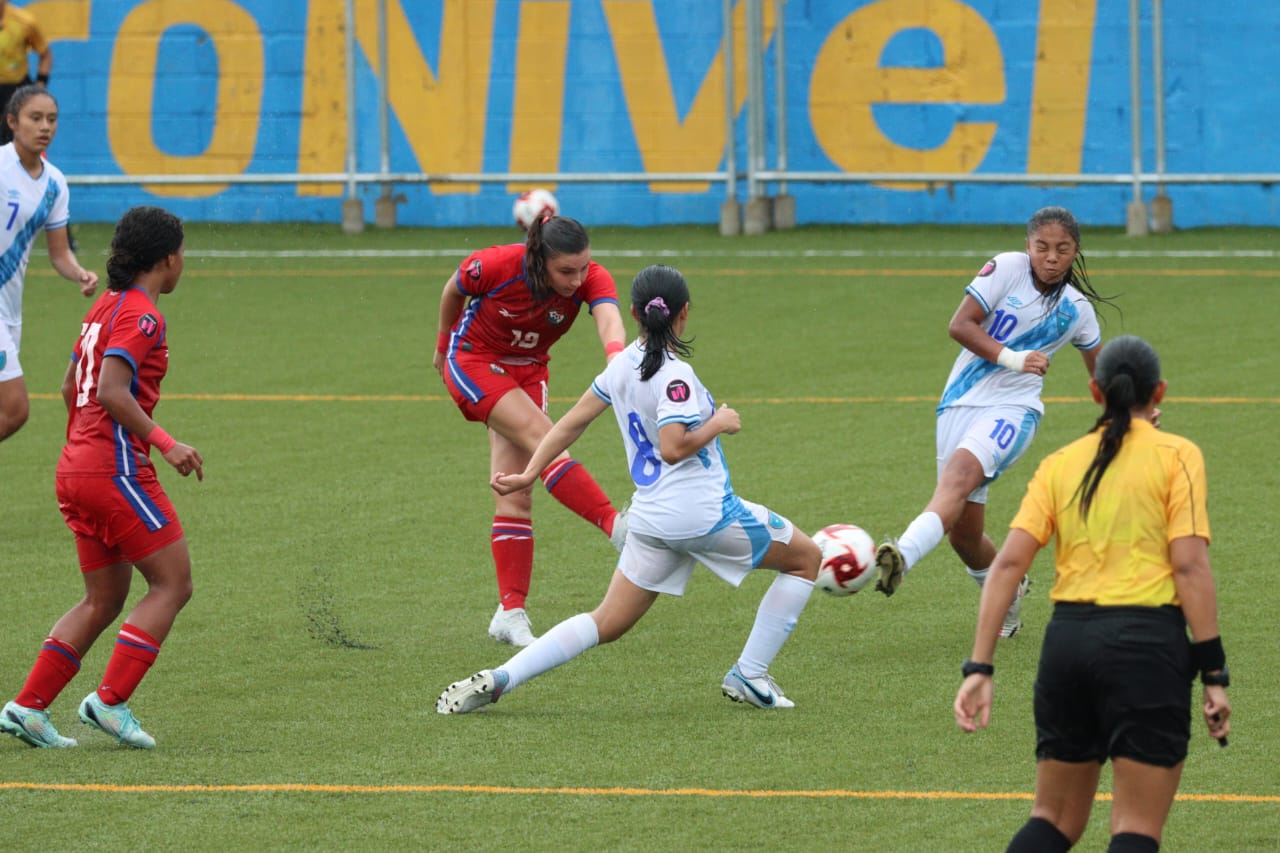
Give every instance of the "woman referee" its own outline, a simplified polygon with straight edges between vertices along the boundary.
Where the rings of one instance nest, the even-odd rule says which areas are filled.
[[[1008,851],[1068,851],[1085,831],[1103,763],[1110,757],[1114,767],[1110,851],[1157,851],[1188,750],[1192,680],[1197,671],[1204,686],[1203,712],[1209,732],[1225,746],[1229,728],[1228,673],[1218,627],[1215,587],[1207,552],[1210,535],[1206,507],[1206,478],[1201,450],[1189,440],[1156,429],[1156,409],[1166,390],[1155,349],[1138,337],[1120,336],[1102,347],[1090,385],[1092,397],[1105,408],[1090,433],[1047,457],[1039,466],[984,586],[974,644],[954,706],[956,722],[966,732],[988,725],[992,701],[993,656],[1002,619],[1037,551],[1056,533],[1053,617],[1046,629],[1034,692],[1037,766],[1036,791],[1031,816],[1008,845]]]

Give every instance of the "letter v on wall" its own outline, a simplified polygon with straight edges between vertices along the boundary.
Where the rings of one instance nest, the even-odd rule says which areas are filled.
[[[496,0],[443,0],[438,69],[433,73],[416,40],[400,0],[387,0],[388,67],[392,69],[387,86],[388,102],[406,136],[420,169],[428,173],[478,173],[482,171],[492,38]],[[307,42],[298,171],[302,173],[342,172],[344,167],[346,133],[344,31],[344,0],[309,0]],[[356,0],[356,41],[372,69],[379,68],[377,36],[377,0]],[[432,184],[434,193],[475,193],[479,188],[476,184]],[[299,187],[299,193],[336,194],[341,187]]]
[[[646,172],[690,172],[715,170],[723,160],[725,147],[724,62],[723,48],[718,50],[683,121],[677,114],[674,94],[652,4],[633,0],[604,0],[603,7],[607,18],[629,114]],[[745,2],[738,2],[733,12],[734,54],[734,99],[735,117],[746,99],[746,47]],[[706,192],[707,182],[655,182],[649,186],[653,192]],[[774,4],[765,2],[764,39],[767,47],[775,29]]]

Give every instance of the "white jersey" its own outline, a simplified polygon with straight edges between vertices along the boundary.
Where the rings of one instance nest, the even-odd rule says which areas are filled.
[[[4,193],[5,206],[0,211],[0,268],[0,322],[16,327],[21,325],[21,308],[25,274],[32,246],[39,231],[66,227],[69,222],[69,190],[62,172],[46,160],[40,177],[32,178],[20,161],[13,144],[0,145],[0,190]]]
[[[1032,278],[1029,257],[1023,251],[998,254],[984,266],[966,289],[967,294],[977,300],[985,312],[982,328],[996,341],[1015,351],[1038,350],[1050,357],[1069,341],[1079,350],[1090,350],[1101,344],[1100,331],[1093,305],[1070,283],[1063,288],[1055,304],[1050,302],[1036,288]],[[1043,377],[1036,374],[1011,371],[981,357],[963,347],[954,364],[937,408],[938,414],[954,406],[1020,405],[1043,414],[1041,397]]]
[[[688,364],[669,354],[666,362],[649,381],[640,381],[639,369],[644,353],[641,341],[634,342],[618,355],[592,383],[592,392],[612,407],[627,451],[629,470],[636,486],[628,517],[628,531],[668,540],[686,539],[703,536],[729,523],[740,502],[731,486],[719,436],[690,457],[672,465],[662,460],[658,450],[658,430],[665,425],[682,424],[692,431],[707,421],[715,413],[714,401]]]

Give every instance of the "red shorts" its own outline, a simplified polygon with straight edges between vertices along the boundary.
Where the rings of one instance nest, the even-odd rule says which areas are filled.
[[[183,537],[183,531],[173,506],[157,480],[153,470],[148,469],[137,476],[57,476],[55,482],[59,506],[67,525],[74,532],[82,573],[121,563],[134,563]]]
[[[547,412],[548,394],[547,390],[548,368],[543,363],[523,364],[500,363],[487,356],[459,353],[446,361],[443,373],[445,384],[455,403],[468,420],[486,422],[492,409],[505,394],[516,389],[522,389],[543,412]]]

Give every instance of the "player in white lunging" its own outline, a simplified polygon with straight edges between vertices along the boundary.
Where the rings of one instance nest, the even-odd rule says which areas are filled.
[[[1075,217],[1063,207],[1044,207],[1028,221],[1026,251],[1001,253],[985,264],[969,285],[949,324],[949,334],[961,347],[937,407],[936,445],[938,478],[931,500],[900,537],[883,541],[877,548],[878,590],[889,596],[897,590],[905,574],[946,537],[980,588],[997,551],[985,528],[985,507],[989,485],[1018,460],[1032,443],[1044,410],[1040,392],[1054,352],[1069,343],[1079,350],[1091,378],[1102,341],[1094,305],[1105,301],[1090,284],[1080,247],[1080,229]],[[1025,578],[1004,620],[1001,636],[1012,637],[1021,629],[1021,601],[1029,582]]]
[[[498,668],[483,671],[450,685],[437,700],[439,714],[465,713],[486,706],[527,681],[573,659],[598,644],[617,640],[639,621],[660,594],[681,595],[697,562],[736,587],[758,565],[780,572],[763,597],[744,649],[721,683],[724,696],[761,708],[794,708],[768,671],[810,597],[822,554],[816,544],[790,522],[761,505],[741,499],[733,491],[719,436],[737,433],[742,426],[738,413],[727,405],[717,406],[690,366],[680,359],[691,351],[683,336],[689,309],[688,285],[677,270],[661,265],[647,267],[635,276],[631,292],[632,314],[640,323],[640,335],[593,381],[591,387],[542,440],[523,474],[495,473],[490,484],[501,494],[529,487],[548,463],[571,445],[596,418],[612,407],[619,425],[636,491],[631,501],[627,537],[608,590],[598,608],[560,622]]]

